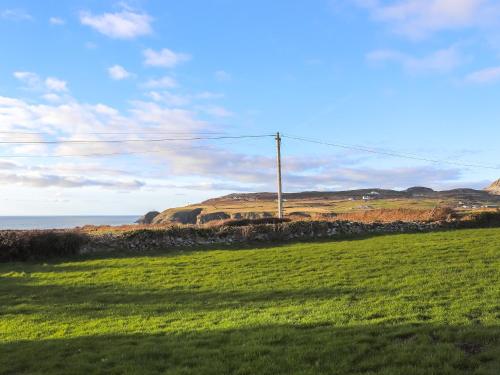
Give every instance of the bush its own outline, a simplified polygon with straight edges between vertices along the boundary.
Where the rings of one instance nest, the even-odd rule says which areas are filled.
[[[41,260],[53,257],[76,255],[80,248],[87,240],[86,235],[77,232],[61,231],[0,231],[0,262],[36,260]]]
[[[385,209],[387,208],[367,210],[358,212],[340,213],[333,217],[329,218],[329,220],[338,221],[347,221],[367,223],[381,222],[382,223],[388,223],[400,221],[407,222],[425,222],[444,221],[453,219],[455,216],[453,209],[446,207],[438,207],[428,210],[407,208]]]
[[[478,227],[500,227],[500,209],[495,211],[485,211],[471,214],[465,217],[464,220],[465,226]]]
[[[247,226],[252,225],[273,224],[278,224],[292,221],[288,218],[281,218],[283,219],[275,218],[260,218],[258,219],[232,219],[223,221],[218,223],[218,226]]]

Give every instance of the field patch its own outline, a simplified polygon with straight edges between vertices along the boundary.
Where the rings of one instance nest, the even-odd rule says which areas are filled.
[[[137,256],[114,256],[47,263],[0,263],[0,374],[90,374],[94,373],[137,374],[291,374],[497,374],[500,367],[500,229],[477,229],[423,234],[389,235],[364,239],[211,250]]]

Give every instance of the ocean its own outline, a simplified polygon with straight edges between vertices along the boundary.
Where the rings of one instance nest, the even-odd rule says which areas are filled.
[[[126,216],[0,216],[0,230],[9,229],[57,229],[72,228],[85,225],[117,225],[132,224],[140,217],[137,215],[128,215]]]

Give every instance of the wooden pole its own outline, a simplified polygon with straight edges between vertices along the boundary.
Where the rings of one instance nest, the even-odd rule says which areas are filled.
[[[277,159],[277,180],[278,202],[278,218],[283,218],[283,209],[282,192],[282,188],[281,165],[281,138],[279,132],[277,132],[276,135]]]

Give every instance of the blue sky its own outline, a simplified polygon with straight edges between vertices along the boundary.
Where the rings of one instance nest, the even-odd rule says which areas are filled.
[[[492,0],[427,0],[205,1],[1,1],[0,8],[0,132],[2,141],[106,140],[169,137],[190,137],[214,131],[232,135],[281,133],[331,142],[454,162],[498,167],[500,68],[500,3]],[[274,139],[260,139],[185,141],[156,143],[0,144],[1,215],[55,214],[134,214],[193,202],[236,191],[272,191],[274,187]],[[480,188],[499,177],[499,170],[403,159],[283,138],[284,191],[352,189],[363,187],[405,188],[418,184],[440,189],[465,186]]]

